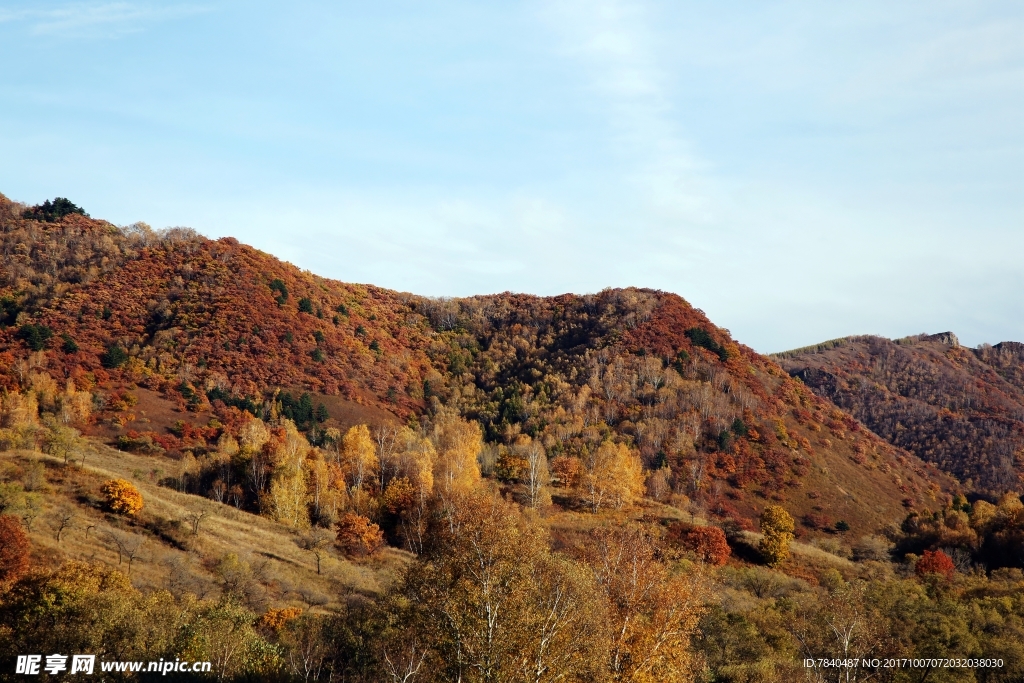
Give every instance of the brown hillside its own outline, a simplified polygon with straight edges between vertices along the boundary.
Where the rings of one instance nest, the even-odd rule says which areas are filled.
[[[319,428],[362,421],[414,420],[443,403],[480,422],[493,449],[484,455],[487,472],[500,445],[513,444],[524,433],[543,443],[549,459],[581,457],[610,439],[639,449],[648,472],[648,496],[747,524],[771,501],[785,505],[802,522],[801,534],[834,533],[836,522],[845,521],[860,535],[902,519],[906,508],[936,508],[954,483],[920,460],[874,436],[856,420],[787,375],[776,363],[741,345],[676,294],[631,289],[545,298],[508,294],[439,301],[320,278],[229,238],[211,241],[184,229],[157,233],[142,225],[123,228],[75,214],[48,223],[25,217],[24,207],[0,197],[0,247],[5,255],[0,280],[0,379],[10,391],[72,380],[78,389],[93,391],[97,408],[90,430],[127,448],[142,447],[172,457],[209,450],[241,409],[267,416],[286,408],[278,389],[311,391],[311,406],[325,404]]]
[[[848,411],[889,442],[908,451],[954,475],[979,492],[991,494],[1020,490],[1024,449],[1024,344],[1009,342],[972,349],[962,347],[951,333],[920,335],[895,341],[875,336],[852,337],[776,356],[781,365],[815,391]]]

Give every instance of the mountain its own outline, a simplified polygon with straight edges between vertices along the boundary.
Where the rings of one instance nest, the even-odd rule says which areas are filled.
[[[330,428],[360,423],[413,423],[445,407],[481,424],[488,445],[482,457],[485,474],[493,472],[501,448],[528,438],[543,445],[549,459],[584,456],[610,440],[639,452],[647,471],[648,497],[749,526],[767,503],[781,503],[803,522],[798,534],[834,533],[837,521],[866,534],[902,518],[908,508],[935,509],[958,484],[932,466],[865,429],[860,421],[791,377],[775,362],[738,343],[678,295],[645,289],[606,290],[596,294],[541,297],[510,293],[454,299],[433,299],[319,277],[229,238],[210,240],[184,228],[158,232],[141,223],[123,229],[66,207],[59,215],[0,198],[0,244],[4,257],[0,280],[0,380],[8,391],[34,390],[43,406],[70,380],[77,391],[92,391],[96,410],[83,430],[127,450],[143,450],[174,459],[214,450],[216,439],[240,412],[291,416],[314,442]]]
[[[1008,342],[972,349],[961,346],[954,334],[947,332],[892,340],[875,336],[852,336],[772,356],[793,376],[855,417],[893,445],[906,450],[958,477],[968,487],[980,493],[993,495],[1020,490],[1024,466],[1024,344]]]

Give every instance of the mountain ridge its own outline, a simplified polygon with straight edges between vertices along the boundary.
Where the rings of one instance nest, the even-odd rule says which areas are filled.
[[[892,446],[787,375],[779,365],[738,342],[678,295],[636,288],[552,297],[508,293],[452,299],[432,299],[366,285],[346,284],[311,274],[228,237],[212,241],[184,228],[159,233],[142,224],[121,228],[74,212],[51,221],[36,221],[22,206],[0,198],[0,248],[6,256],[0,293],[5,304],[0,339],[0,379],[9,391],[24,388],[32,371],[103,397],[92,426],[97,434],[130,446],[143,431],[156,451],[181,458],[186,440],[167,437],[178,421],[192,423],[190,454],[212,447],[209,417],[225,423],[232,409],[273,412],[282,408],[282,392],[311,392],[310,404],[341,400],[410,423],[443,404],[480,423],[494,448],[528,437],[543,444],[549,457],[580,457],[608,440],[624,443],[639,453],[648,471],[648,495],[681,501],[723,519],[733,518],[747,525],[771,502],[785,504],[802,523],[799,534],[832,533],[840,520],[866,533],[896,522],[908,509],[937,507],[958,485],[910,454]],[[148,416],[164,415],[155,422],[127,406],[141,391],[148,390]],[[333,415],[320,428],[339,422]]]

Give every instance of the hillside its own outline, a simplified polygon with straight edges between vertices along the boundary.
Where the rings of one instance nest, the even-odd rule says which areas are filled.
[[[805,349],[782,353],[774,357],[786,370],[816,392],[847,411],[893,445],[907,450],[957,477],[973,490],[991,495],[1020,490],[1024,466],[1024,345],[1011,341],[972,349],[961,346],[955,336],[949,332],[891,340],[874,336],[849,337]]]
[[[492,451],[484,472],[492,470],[499,448],[527,437],[542,443],[549,458],[585,456],[609,439],[636,448],[649,472],[648,495],[721,518],[734,518],[748,526],[768,501],[781,503],[806,522],[799,533],[825,533],[840,520],[865,533],[899,520],[908,508],[934,508],[953,483],[925,464],[873,435],[855,420],[788,377],[776,363],[739,344],[676,294],[634,289],[545,298],[510,293],[441,301],[318,277],[229,238],[211,241],[182,228],[158,233],[140,224],[125,229],[76,213],[46,218],[5,199],[0,202],[0,247],[5,255],[0,283],[5,315],[0,333],[0,381],[10,390],[36,385],[44,402],[70,379],[78,390],[93,392],[95,410],[85,431],[123,448],[160,454],[173,459],[215,451],[215,441],[248,413],[266,417],[282,413],[294,418],[315,444],[332,427],[414,421],[444,405],[481,424]]]

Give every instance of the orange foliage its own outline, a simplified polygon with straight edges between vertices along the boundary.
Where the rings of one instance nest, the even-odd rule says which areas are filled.
[[[259,617],[255,624],[258,629],[269,631],[279,631],[289,622],[301,616],[303,611],[299,608],[293,607],[285,608],[273,608],[269,609]]]
[[[367,517],[348,511],[337,524],[337,545],[347,556],[368,556],[377,551],[383,543],[383,534],[379,526],[371,522]]]
[[[30,544],[28,539],[18,519],[10,515],[0,515],[0,585],[9,583],[16,580],[28,569]]]
[[[118,514],[135,515],[143,508],[144,502],[141,494],[129,481],[122,479],[116,479],[105,482],[100,489],[104,496],[106,507],[111,511]]]
[[[558,486],[566,488],[575,488],[578,484],[583,471],[582,464],[579,458],[568,456],[561,456],[554,459],[551,464],[551,470],[554,476]]]

